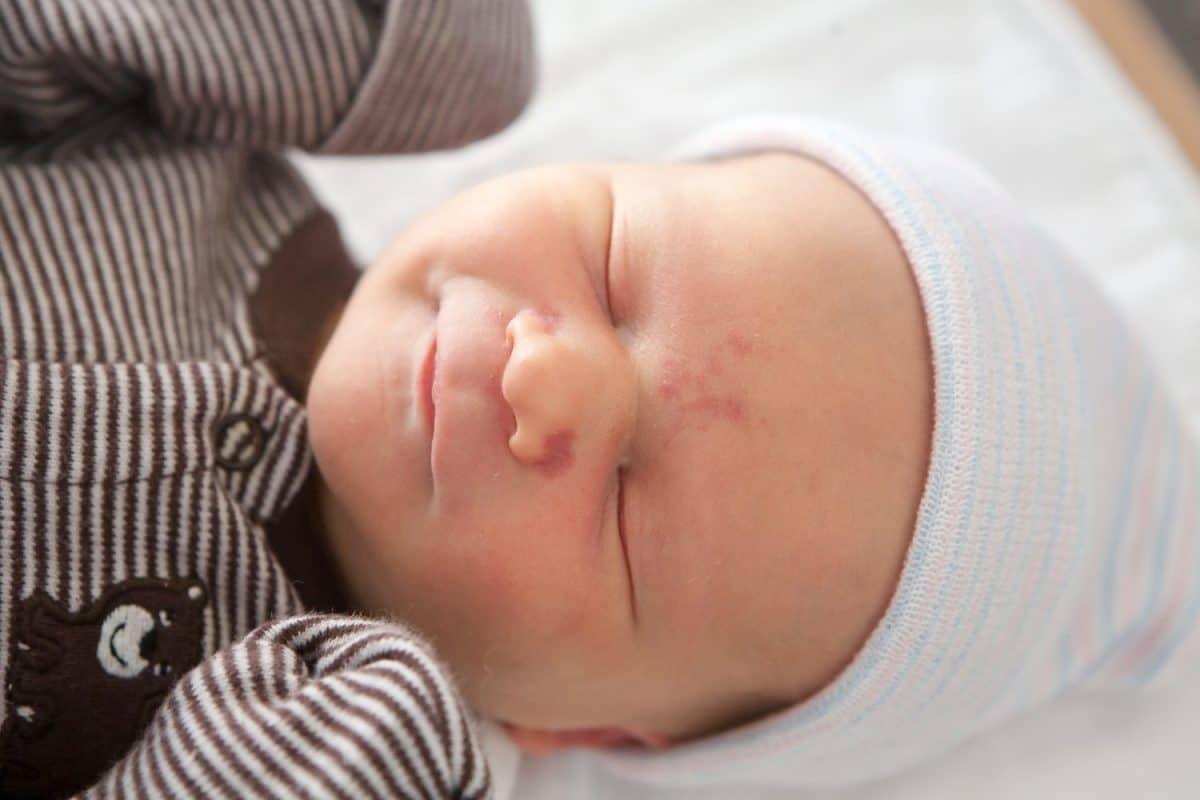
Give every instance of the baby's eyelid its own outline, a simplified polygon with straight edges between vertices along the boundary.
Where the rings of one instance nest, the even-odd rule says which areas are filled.
[[[631,618],[635,626],[638,620],[638,610],[637,595],[628,546],[627,533],[625,523],[625,474],[625,466],[617,468],[616,479],[616,521],[618,537],[627,578]]]
[[[615,322],[616,318],[612,299],[611,278],[611,263],[609,259],[605,259],[603,279],[604,279],[604,291],[605,307],[610,319]]]
[[[618,525],[622,530],[624,529],[623,508],[624,494],[625,470],[625,466],[618,466],[616,473],[616,477],[617,517]]]
[[[604,298],[606,309],[611,320],[616,322],[616,315],[612,290],[612,264],[614,249],[614,241],[617,225],[617,206],[615,197],[610,185],[609,192],[609,220],[608,233],[602,268],[603,270]]]

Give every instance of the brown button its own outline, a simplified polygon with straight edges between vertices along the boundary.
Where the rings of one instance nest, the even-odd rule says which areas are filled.
[[[226,469],[233,471],[245,471],[254,466],[261,458],[265,450],[267,432],[260,421],[252,415],[240,412],[227,415],[217,423],[215,432],[216,448],[216,462]]]

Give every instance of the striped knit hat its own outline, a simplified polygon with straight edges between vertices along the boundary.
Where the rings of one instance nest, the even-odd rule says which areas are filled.
[[[871,199],[894,229],[914,271],[927,319],[934,367],[935,417],[930,468],[899,585],[883,618],[849,666],[824,690],[792,708],[738,729],[660,752],[611,751],[597,755],[610,769],[637,780],[673,784],[765,783],[809,788],[880,778],[943,753],[966,738],[1070,688],[1116,688],[1161,680],[1182,663],[1200,667],[1194,630],[1200,603],[1200,468],[1196,444],[1137,342],[1093,286],[992,181],[973,167],[941,152],[806,120],[759,119],[717,128],[683,146],[684,158],[706,158],[767,150],[793,151],[831,166]]]

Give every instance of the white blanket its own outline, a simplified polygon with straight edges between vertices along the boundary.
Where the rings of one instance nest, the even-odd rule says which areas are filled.
[[[415,158],[305,160],[301,163],[340,218],[354,250],[367,262],[416,214],[473,182],[527,166],[562,160],[657,159],[680,138],[711,122],[743,114],[802,112],[939,141],[976,159],[995,176],[1098,277],[1145,338],[1196,428],[1200,430],[1200,181],[1168,134],[1064,0],[805,0],[543,0],[535,1],[545,73],[537,101],[513,128],[494,140],[460,152]],[[1200,798],[1200,677],[1191,683],[1153,694],[1068,698],[970,743],[941,762],[889,782],[836,793],[837,798]],[[585,753],[510,763],[499,742],[494,765],[500,781],[516,780],[515,797],[539,800],[582,800],[594,798],[678,798],[680,794],[620,784],[593,766]],[[774,800],[780,793],[725,788],[687,797]]]

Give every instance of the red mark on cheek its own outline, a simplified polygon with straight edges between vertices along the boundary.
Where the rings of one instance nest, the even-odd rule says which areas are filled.
[[[724,365],[718,353],[715,351],[709,353],[706,362],[706,367],[705,371],[708,377],[716,378],[721,376],[724,371]]]
[[[727,338],[727,344],[730,350],[737,356],[742,357],[749,355],[754,350],[754,343],[750,338],[738,333],[731,333]]]
[[[573,461],[573,451],[574,433],[564,430],[551,434],[544,439],[542,456],[534,465],[550,478],[560,474],[570,467]]]
[[[682,408],[686,411],[697,412],[708,416],[732,422],[741,423],[745,421],[746,415],[744,404],[741,399],[733,396],[722,396],[706,394],[695,398]]]
[[[727,364],[718,351],[711,351],[704,360],[704,369],[691,370],[680,358],[669,357],[664,360],[659,377],[658,394],[673,407],[677,415],[671,424],[668,439],[689,426],[706,432],[710,420],[719,420],[744,425],[748,416],[744,399],[737,391],[736,379],[728,377]],[[729,348],[740,355],[743,347],[747,353],[752,349],[751,341],[735,334],[728,341]]]
[[[534,312],[540,322],[544,325],[547,332],[553,332],[557,330],[561,323],[561,313],[554,309],[549,307],[541,307]]]
[[[667,400],[675,400],[679,398],[692,380],[692,376],[681,359],[669,357],[665,359],[662,365],[659,386],[659,395]]]

